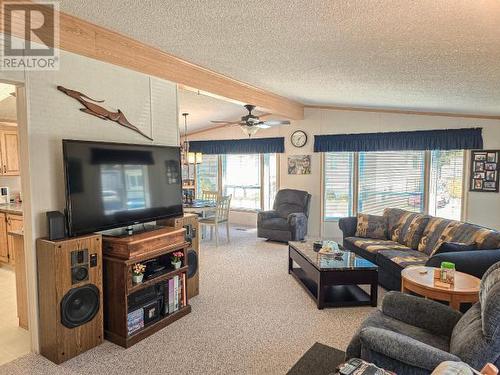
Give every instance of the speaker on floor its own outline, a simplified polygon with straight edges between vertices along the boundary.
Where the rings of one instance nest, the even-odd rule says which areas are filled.
[[[68,328],[76,328],[92,320],[98,313],[100,306],[100,293],[98,288],[94,285],[91,284],[69,290],[63,298],[61,302],[61,323]]]
[[[51,241],[47,239],[37,239],[38,282],[40,315],[40,351],[43,356],[58,364],[100,344],[103,342],[102,275],[102,240],[100,235],[90,235],[61,240]]]

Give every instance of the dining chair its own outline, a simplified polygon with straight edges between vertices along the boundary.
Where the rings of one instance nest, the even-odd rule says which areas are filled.
[[[204,200],[217,201],[217,200],[220,196],[220,195],[218,191],[215,191],[203,190],[201,199]]]
[[[229,226],[229,216],[230,204],[232,195],[220,197],[217,201],[215,209],[215,215],[211,217],[203,218],[199,220],[200,225],[205,226],[210,226],[210,239],[212,239],[213,229],[215,230],[216,247],[219,243],[219,225],[225,223],[226,228],[227,242],[230,243]]]

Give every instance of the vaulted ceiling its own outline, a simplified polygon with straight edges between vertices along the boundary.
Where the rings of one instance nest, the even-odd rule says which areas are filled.
[[[382,1],[362,0],[341,1],[321,0],[274,0],[270,1],[246,0],[175,1],[171,0],[111,0],[103,1],[61,0],[61,10],[129,36],[204,67],[306,104],[374,107],[484,114],[500,114],[500,0],[386,0]]]

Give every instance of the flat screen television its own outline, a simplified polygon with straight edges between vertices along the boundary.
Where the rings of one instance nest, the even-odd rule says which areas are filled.
[[[182,183],[179,147],[126,144],[68,140],[63,140],[63,150],[66,186],[66,209],[69,236],[73,236],[143,223],[171,217],[181,216],[183,212],[182,199]]]

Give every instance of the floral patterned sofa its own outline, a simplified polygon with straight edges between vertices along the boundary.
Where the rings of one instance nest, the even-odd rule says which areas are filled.
[[[340,219],[339,226],[343,233],[343,243],[344,247],[379,265],[379,284],[389,290],[399,290],[401,283],[401,272],[406,266],[425,265],[437,267],[444,261],[449,261],[455,263],[457,270],[463,272],[474,275],[480,278],[489,267],[500,260],[500,232],[473,224],[431,216],[394,208],[386,208],[382,216],[366,215],[360,214],[356,217],[349,217]],[[455,245],[460,251],[443,250],[446,245]],[[377,238],[370,238],[371,234]]]

